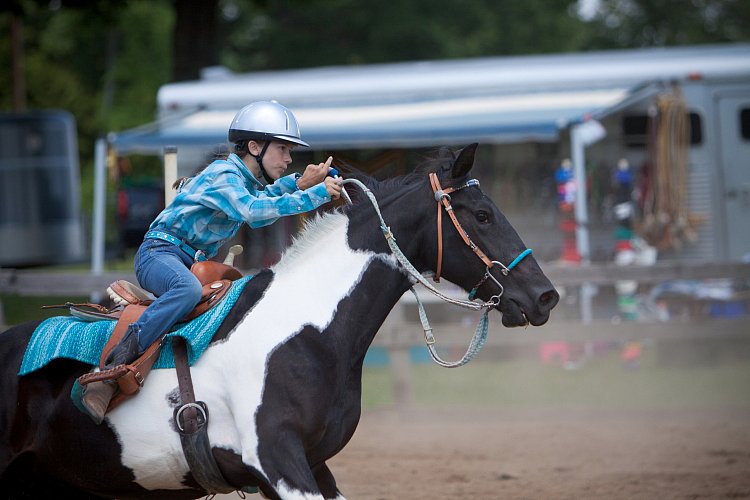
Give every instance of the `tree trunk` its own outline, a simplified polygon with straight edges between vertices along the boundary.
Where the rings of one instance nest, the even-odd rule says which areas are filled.
[[[24,62],[23,25],[22,17],[14,13],[11,19],[11,48],[12,70],[12,92],[13,110],[17,112],[21,112],[26,110],[26,92]]]
[[[218,51],[216,46],[217,32],[218,0],[175,0],[175,21],[173,41],[173,81],[191,80],[200,78],[200,69],[218,64]]]

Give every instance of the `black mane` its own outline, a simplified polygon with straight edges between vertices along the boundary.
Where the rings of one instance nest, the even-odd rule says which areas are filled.
[[[456,158],[456,151],[443,147],[438,150],[431,156],[426,157],[409,173],[383,179],[378,179],[350,163],[338,162],[336,166],[342,173],[345,179],[357,179],[370,189],[375,195],[377,199],[385,201],[391,193],[395,192],[405,187],[425,180],[429,173],[436,172],[442,177],[441,173],[448,170]],[[355,206],[367,198],[363,192],[355,185],[349,184],[345,186]]]

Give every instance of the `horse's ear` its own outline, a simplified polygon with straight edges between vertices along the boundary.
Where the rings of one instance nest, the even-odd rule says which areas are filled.
[[[472,167],[474,162],[475,153],[479,143],[474,143],[467,146],[460,151],[457,158],[454,163],[452,169],[452,178],[457,179],[463,177],[468,174]]]

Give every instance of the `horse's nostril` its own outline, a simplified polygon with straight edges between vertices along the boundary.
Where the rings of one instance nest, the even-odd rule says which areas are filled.
[[[559,299],[559,295],[557,291],[553,289],[548,291],[541,294],[539,298],[539,304],[550,309],[554,307],[557,303]]]

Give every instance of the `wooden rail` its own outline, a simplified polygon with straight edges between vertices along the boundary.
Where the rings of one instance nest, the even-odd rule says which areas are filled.
[[[113,282],[119,279],[124,279],[137,283],[133,273],[119,272],[106,272],[100,275],[94,275],[88,272],[19,270],[13,269],[0,269],[0,294],[15,294],[23,296],[88,296],[95,293],[103,294],[108,286]]]

